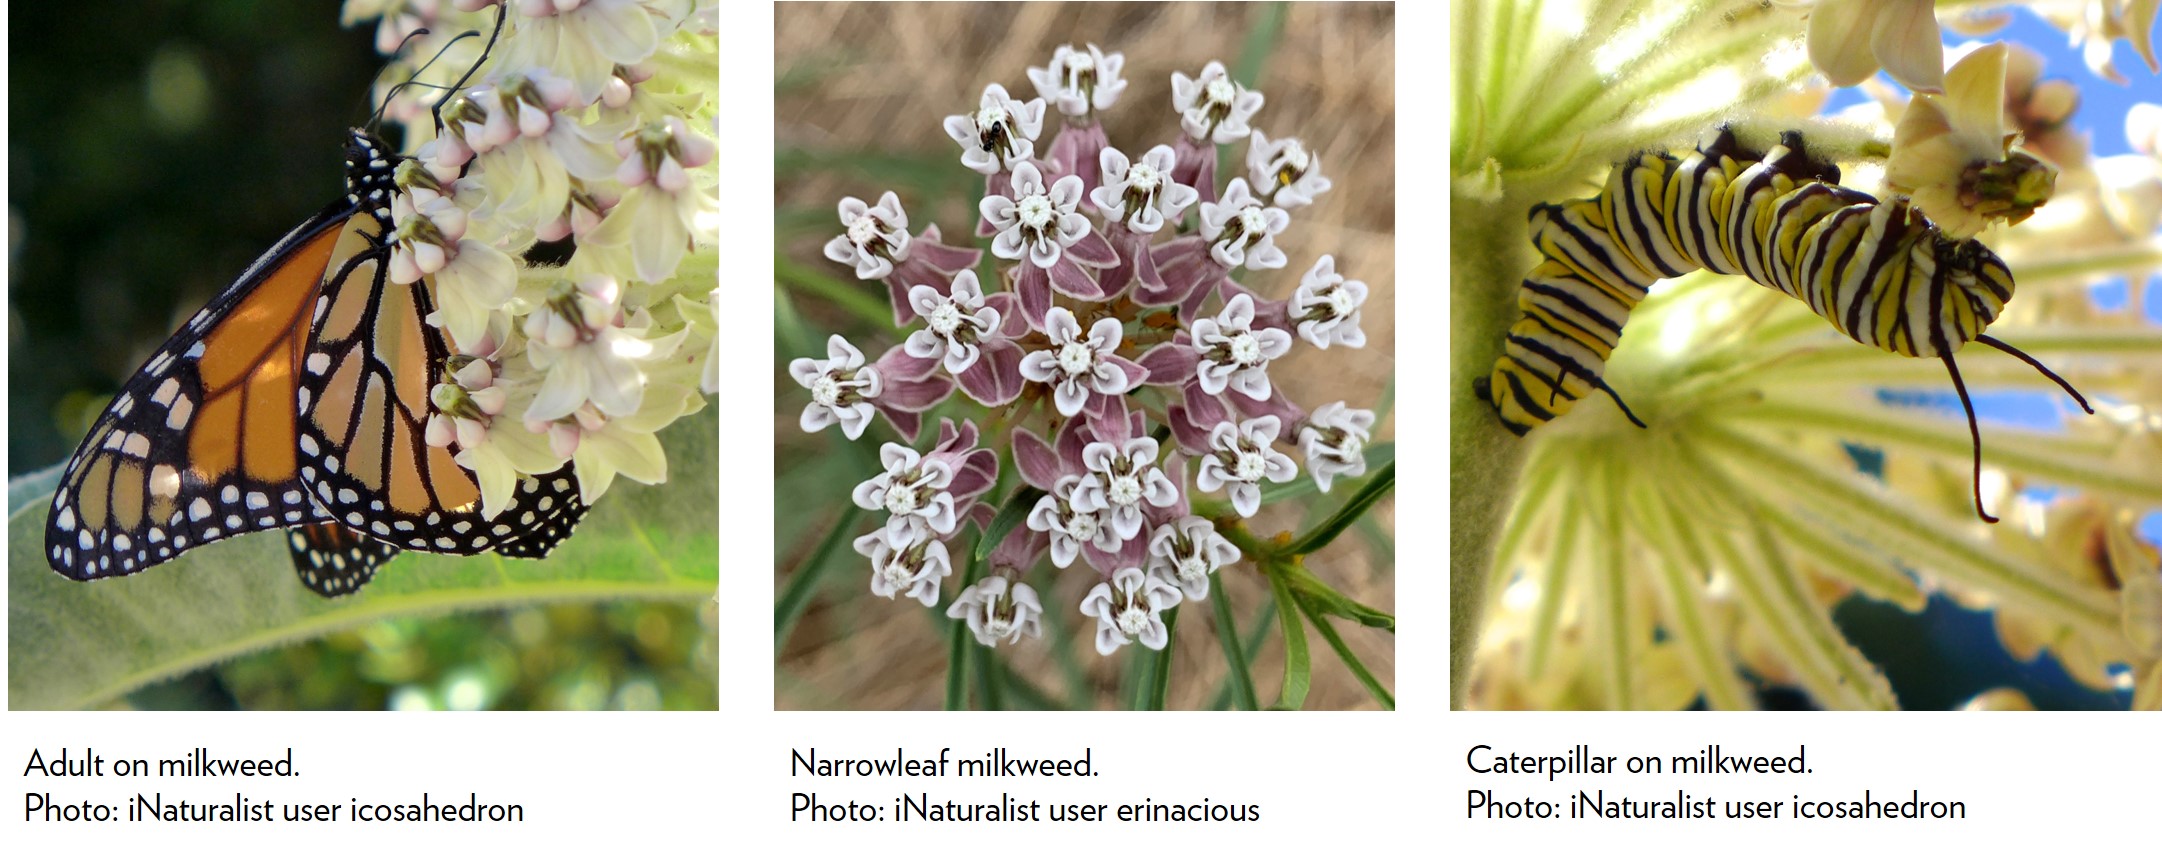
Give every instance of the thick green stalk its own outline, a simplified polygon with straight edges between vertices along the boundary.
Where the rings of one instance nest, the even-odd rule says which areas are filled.
[[[1505,330],[1516,320],[1515,290],[1524,270],[1518,268],[1523,228],[1520,217],[1498,217],[1495,211],[1528,209],[1511,195],[1497,205],[1457,199],[1452,202],[1451,271],[1451,305],[1452,315],[1450,397],[1450,675],[1452,708],[1464,705],[1481,620],[1486,608],[1488,567],[1503,527],[1529,444],[1504,429],[1489,406],[1473,395],[1472,380],[1488,371],[1500,351]]]

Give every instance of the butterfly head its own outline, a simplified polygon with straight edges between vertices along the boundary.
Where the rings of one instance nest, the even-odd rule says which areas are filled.
[[[352,128],[348,133],[345,148],[346,180],[349,199],[353,203],[387,207],[395,187],[394,177],[396,164],[402,158],[366,129]]]

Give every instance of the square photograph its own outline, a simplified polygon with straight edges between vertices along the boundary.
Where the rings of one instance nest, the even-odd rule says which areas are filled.
[[[1018,4],[778,4],[775,36],[775,692],[777,709],[1394,709],[1394,12],[1389,4],[1026,3]]]
[[[511,12],[507,3],[465,13],[446,3],[278,4],[195,0],[177,3],[15,4],[10,62],[8,700],[13,709],[712,709],[717,705],[717,427],[707,399],[716,389],[716,12],[685,0]]]
[[[1493,0],[1452,6],[1451,268],[1451,687],[1455,707],[1490,709],[2162,709],[2162,310],[2154,278],[2162,265],[2162,143],[2151,8],[2099,26],[2035,2],[1976,16],[1942,3],[1540,3]]]

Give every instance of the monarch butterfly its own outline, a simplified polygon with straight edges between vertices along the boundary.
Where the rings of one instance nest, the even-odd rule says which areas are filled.
[[[2090,415],[2094,410],[2077,390],[2035,359],[1983,332],[2013,294],[2015,282],[2003,261],[1977,241],[1952,239],[1900,197],[1887,202],[1840,185],[1837,166],[1810,157],[1799,132],[1788,132],[1765,154],[1749,152],[1725,129],[1682,161],[1664,152],[1639,152],[1612,170],[1598,197],[1535,206],[1530,213],[1532,240],[1545,259],[1524,278],[1518,298],[1524,316],[1512,326],[1490,375],[1474,379],[1474,393],[1494,408],[1505,426],[1518,436],[1564,413],[1593,390],[1607,393],[1636,426],[1644,426],[1602,377],[1629,313],[1655,282],[1700,268],[1742,277],[1799,299],[1853,340],[1899,355],[1942,359],[1964,408],[1974,449],[1976,511],[1985,521],[1996,522],[1981,506],[1979,424],[1952,354],[1973,340],[2016,356],[2064,388]]]
[[[168,340],[120,389],[66,466],[49,515],[45,543],[53,570],[74,580],[90,580],[138,572],[207,542],[264,529],[290,528],[288,548],[304,586],[326,597],[354,592],[400,549],[461,554],[495,550],[508,556],[538,558],[568,536],[585,511],[571,466],[521,482],[510,505],[492,519],[481,516],[477,482],[445,449],[424,443],[429,389],[443,381],[453,354],[442,332],[424,321],[438,303],[432,278],[403,286],[389,281],[395,168],[402,159],[367,130],[352,129],[345,144],[346,193],[285,235]]]

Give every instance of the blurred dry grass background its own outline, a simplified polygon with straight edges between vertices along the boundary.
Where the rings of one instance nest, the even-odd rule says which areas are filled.
[[[819,250],[839,228],[833,205],[849,194],[872,201],[884,190],[898,191],[916,229],[937,221],[951,244],[966,242],[983,179],[958,164],[958,149],[939,126],[945,116],[973,109],[985,83],[998,82],[1023,99],[1035,96],[1024,69],[1047,62],[1057,45],[1090,43],[1125,54],[1128,89],[1105,120],[1112,144],[1132,154],[1173,139],[1179,128],[1170,104],[1170,72],[1193,74],[1214,58],[1268,97],[1253,125],[1272,136],[1295,136],[1318,155],[1335,188],[1302,210],[1278,241],[1290,257],[1288,268],[1245,278],[1261,294],[1282,299],[1321,253],[1335,254],[1339,271],[1369,284],[1366,349],[1318,351],[1302,343],[1270,374],[1308,409],[1339,398],[1356,407],[1381,409],[1394,373],[1394,12],[1387,4],[831,4],[781,3],[776,12],[776,260],[857,283]],[[861,561],[845,549],[777,659],[776,704],[781,709],[932,709],[942,702],[947,656],[943,612],[869,596]],[[866,326],[852,315],[798,292],[778,288],[781,316],[801,321],[804,340],[780,336],[776,362],[776,587],[805,560],[847,500],[848,490],[875,468],[875,446],[850,448],[834,430],[806,436],[796,424],[803,400],[784,368],[792,356],[822,356],[824,335],[840,331],[874,358],[906,332]],[[1097,576],[1081,566],[1053,575],[1041,566],[1030,577],[1049,610],[1046,631],[1071,636],[1079,663],[1068,666],[1041,641],[999,650],[997,657],[1049,696],[1092,695],[1093,707],[1117,707],[1121,670],[1143,656],[1132,652],[1099,659],[1076,607]],[[1371,518],[1307,561],[1322,579],[1364,603],[1395,612],[1392,497]],[[1225,666],[1206,604],[1182,608],[1169,708],[1208,707],[1224,679]],[[1375,703],[1310,627],[1314,664],[1309,709],[1374,708]],[[1339,622],[1333,625],[1384,685],[1394,690],[1394,642],[1390,633]],[[1266,582],[1244,563],[1226,570],[1224,581],[1242,633],[1252,631],[1269,596]],[[1341,491],[1265,510],[1250,526],[1261,534],[1302,529],[1348,496]],[[1249,650],[1262,703],[1273,702],[1282,673],[1283,649],[1272,624],[1261,647]],[[1219,183],[1244,173],[1245,144],[1232,145],[1219,168]],[[1047,147],[1059,126],[1054,109],[1038,145]],[[1386,418],[1375,439],[1394,440],[1393,418]],[[885,302],[883,286],[863,282],[863,292]]]

